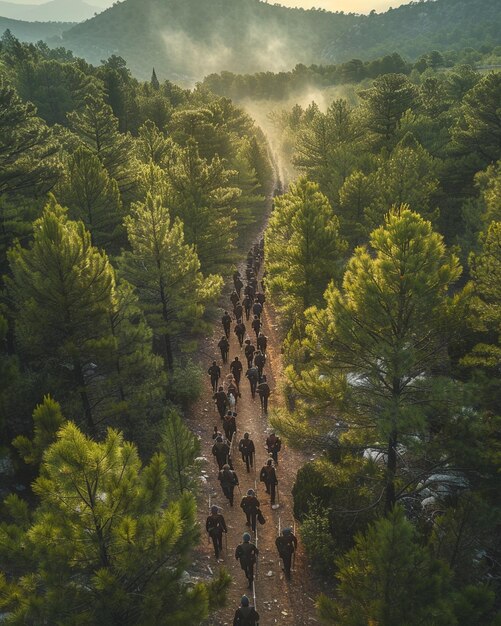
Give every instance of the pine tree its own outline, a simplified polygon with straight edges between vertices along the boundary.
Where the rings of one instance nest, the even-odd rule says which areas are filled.
[[[230,186],[230,181],[235,172],[225,168],[223,161],[216,157],[209,162],[199,156],[197,145],[193,140],[189,140],[186,147],[178,150],[176,157],[167,167],[167,173],[170,189],[170,204],[174,216],[179,217],[182,221],[187,242],[194,245],[204,272],[218,271],[227,265],[233,258],[234,243],[236,236],[235,203],[240,194],[240,189]]]
[[[195,472],[198,469],[195,462],[200,453],[200,444],[197,438],[184,423],[179,411],[175,409],[168,409],[165,415],[165,424],[161,432],[161,439],[160,450],[166,458],[166,474],[169,480],[169,489],[173,496],[179,496],[187,491],[193,492],[196,483]]]
[[[174,149],[173,143],[165,136],[151,120],[147,120],[139,129],[138,136],[136,143],[136,148],[139,159],[146,164],[152,163],[162,168],[172,157]]]
[[[372,133],[377,144],[389,144],[394,138],[403,114],[414,106],[416,98],[416,89],[406,76],[402,74],[387,74],[377,78],[369,89],[361,91],[359,95],[365,102],[365,120],[368,130]]]
[[[446,347],[457,328],[455,322],[456,301],[448,297],[447,290],[462,273],[457,258],[447,253],[440,235],[433,232],[431,224],[404,207],[390,211],[383,226],[372,232],[370,239],[370,248],[357,248],[347,267],[341,291],[331,284],[325,295],[327,306],[323,309],[312,308],[306,315],[306,337],[302,346],[310,357],[297,374],[289,368],[289,381],[302,400],[297,407],[300,413],[314,417],[317,425],[320,416],[340,415],[351,429],[349,433],[362,448],[373,447],[385,452],[384,490],[386,510],[390,510],[396,501],[397,449],[410,434],[415,456],[419,459],[418,440],[428,445],[427,433],[432,426],[427,421],[427,411],[432,404],[436,393],[444,395],[444,381],[437,389],[435,371],[447,363]],[[328,418],[324,427],[331,430],[332,426]]]
[[[0,195],[7,194],[11,196],[15,194],[23,194],[29,196],[43,194],[50,190],[56,182],[60,170],[55,157],[58,147],[53,139],[51,131],[43,121],[36,115],[36,111],[33,105],[23,103],[13,88],[0,81]]]
[[[340,276],[341,264],[346,245],[339,235],[339,222],[328,202],[327,198],[321,193],[317,184],[309,182],[306,178],[302,178],[296,183],[291,185],[288,193],[275,199],[275,206],[265,235],[266,263],[267,271],[266,286],[288,324],[302,315],[305,310],[311,306],[321,304],[323,294],[330,280]]]
[[[160,84],[157,77],[155,70],[155,68],[153,68],[150,83],[152,88],[157,91],[160,89]]]
[[[453,626],[456,622],[447,603],[451,588],[451,575],[445,565],[432,557],[428,547],[422,546],[415,530],[410,522],[406,520],[402,508],[396,507],[392,513],[371,525],[365,534],[356,536],[354,548],[338,561],[338,586],[335,602],[322,594],[316,605],[324,623],[339,626],[365,626],[369,624],[389,626],[417,626],[425,623],[435,626]]]
[[[103,442],[96,442],[84,436],[70,421],[59,430],[56,441],[45,451],[40,476],[32,486],[40,501],[31,521],[23,504],[15,496],[7,502],[10,524],[5,517],[0,527],[0,569],[10,572],[9,583],[3,575],[0,579],[0,606],[8,615],[7,622],[33,625],[42,623],[139,625],[146,624],[193,626],[200,624],[209,614],[209,596],[218,590],[223,597],[230,581],[224,571],[212,586],[201,583],[189,586],[183,578],[183,570],[191,562],[190,553],[199,537],[194,497],[187,492],[176,500],[168,499],[165,457],[156,453],[143,468],[135,446],[124,441],[120,433],[109,429]]]
[[[30,248],[23,248],[18,244],[8,253],[12,272],[11,291],[17,313],[16,334],[22,353],[32,367],[55,377],[55,383],[66,397],[80,397],[81,408],[79,412],[75,404],[69,404],[78,415],[82,412],[89,427],[94,428],[97,422],[96,407],[101,398],[97,389],[106,371],[110,353],[114,348],[114,339],[111,333],[109,317],[115,295],[115,277],[107,256],[92,246],[90,236],[82,223],[69,221],[65,210],[52,198],[45,208],[42,216],[34,224],[34,239]]]
[[[203,316],[206,303],[216,300],[222,286],[222,279],[218,276],[203,277],[200,271],[200,263],[194,247],[184,242],[183,223],[177,218],[172,221],[168,210],[162,204],[161,199],[148,194],[145,203],[134,203],[125,222],[132,251],[125,251],[119,262],[121,273],[136,288],[140,302],[151,327],[167,368],[171,369],[182,345],[186,348],[196,332],[204,328]]]
[[[478,254],[471,253],[470,262],[475,296],[472,309],[471,324],[476,330],[485,333],[485,341],[477,344],[470,355],[463,360],[466,365],[477,365],[490,368],[498,369],[501,362],[501,221],[492,221],[487,231],[481,238],[482,248]],[[492,338],[489,342],[489,333]]]
[[[352,249],[364,242],[366,238],[366,229],[364,224],[365,218],[365,211],[374,201],[376,194],[377,185],[373,175],[367,175],[359,170],[356,170],[347,177],[339,191],[339,215],[341,232],[348,240]]]
[[[134,185],[134,171],[131,163],[132,149],[132,143],[130,137],[119,132],[118,127],[118,121],[113,114],[111,107],[103,102],[100,98],[91,95],[86,98],[84,110],[74,111],[68,114],[69,127],[79,137],[82,144],[89,150],[98,157],[112,179],[116,180],[122,194],[130,192]]]
[[[122,223],[122,205],[117,183],[111,178],[97,156],[84,147],[79,147],[68,159],[64,179],[59,183],[56,193],[61,203],[69,209],[69,218],[82,221],[91,234],[93,246],[104,247],[109,251],[118,251],[121,238],[120,228]]]

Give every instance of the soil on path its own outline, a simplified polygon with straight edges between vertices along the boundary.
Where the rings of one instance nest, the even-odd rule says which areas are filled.
[[[234,613],[244,592],[252,599],[252,592],[248,590],[245,575],[234,555],[236,547],[242,540],[242,534],[247,531],[245,515],[239,505],[241,498],[249,488],[255,489],[266,521],[265,525],[259,525],[253,539],[259,549],[258,572],[255,583],[256,607],[260,615],[260,626],[279,624],[286,626],[304,626],[318,623],[314,608],[314,599],[322,586],[315,579],[300,542],[290,582],[285,578],[275,545],[275,540],[279,533],[279,527],[294,527],[292,489],[298,469],[308,460],[305,456],[283,444],[277,469],[280,506],[275,510],[271,509],[270,497],[265,492],[264,484],[259,482],[259,472],[268,459],[265,441],[271,430],[267,417],[261,411],[259,397],[252,399],[248,382],[245,377],[246,359],[233,332],[234,322],[230,334],[229,363],[238,355],[244,366],[244,372],[240,385],[241,396],[238,400],[236,446],[245,432],[249,432],[256,446],[255,470],[248,473],[237,449],[233,450],[232,459],[240,484],[235,490],[234,506],[230,507],[220,488],[217,465],[211,452],[214,425],[222,432],[222,422],[214,406],[209,378],[206,376],[202,398],[193,408],[188,420],[189,426],[201,437],[202,455],[207,461],[204,468],[206,482],[198,503],[199,519],[202,530],[202,541],[196,552],[191,574],[204,578],[224,566],[232,576],[227,607],[213,615],[207,624],[220,626],[232,624]],[[282,402],[278,390],[282,372],[279,337],[270,305],[265,303],[263,315],[263,330],[268,337],[267,360],[264,372],[271,387],[270,409]],[[222,563],[216,563],[212,546],[205,532],[205,520],[213,504],[220,506],[229,530],[223,541],[227,541],[227,550],[223,550]],[[211,337],[207,337],[200,353],[200,363],[205,372],[215,358],[221,367],[223,380],[229,372],[229,365],[222,365],[217,343],[223,334],[222,324],[216,323]],[[244,319],[250,337],[255,345],[255,336],[248,322]],[[224,302],[228,303],[227,309],[231,310],[229,299],[230,290],[227,288]],[[241,267],[242,276],[245,268]]]

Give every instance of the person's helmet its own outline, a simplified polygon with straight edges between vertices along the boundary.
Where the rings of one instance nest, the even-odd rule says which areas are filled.
[[[227,315],[228,315],[228,311],[224,311],[224,314]]]
[[[241,606],[244,607],[248,607],[249,605],[249,598],[245,595],[243,595],[241,599]]]
[[[218,511],[218,507],[215,505],[214,504],[211,508],[211,513],[216,514]]]
[[[217,361],[216,363],[215,359],[212,363],[213,365],[217,365]]]
[[[218,391],[224,391],[224,387],[223,386],[219,386]]]
[[[250,542],[251,536],[248,532],[247,532],[243,534],[242,539],[245,542]]]
[[[267,461],[267,465],[270,466],[272,465],[273,461],[274,460],[270,459]]]
[[[230,469],[230,465],[228,464],[224,464],[223,467],[223,469],[228,470]]]
[[[249,437],[249,433],[245,432],[247,433],[244,433],[244,439],[248,439]]]
[[[220,435],[218,435],[217,439],[216,437],[216,442],[223,442],[222,436]]]
[[[247,492],[247,496],[254,496],[255,494],[255,493],[253,489],[249,489]]]
[[[244,343],[249,344],[251,343],[251,340],[250,339],[246,339]]]
[[[237,357],[236,355],[234,360],[236,361],[239,361],[238,355]]]
[[[290,528],[284,528],[282,532],[283,535],[286,536],[291,534],[292,533],[292,529]]]

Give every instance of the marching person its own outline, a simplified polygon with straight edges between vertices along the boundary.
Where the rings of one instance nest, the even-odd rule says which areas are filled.
[[[234,307],[234,313],[235,319],[237,322],[243,318],[243,308],[241,303],[237,302]]]
[[[229,350],[230,345],[227,336],[223,336],[221,339],[217,344],[220,349],[221,354],[222,358],[223,364],[226,364],[228,360],[228,356]]]
[[[246,294],[242,302],[246,317],[246,320],[249,321],[250,313],[252,306],[252,301],[249,295],[247,294]]]
[[[266,493],[271,495],[271,505],[273,506],[275,503],[276,491],[276,487],[278,483],[277,477],[275,468],[274,468],[272,459],[269,459],[266,464],[262,469],[260,473],[260,481],[264,482],[266,489]]]
[[[222,317],[222,323],[226,338],[229,340],[231,323],[232,319],[228,312],[229,311],[224,311],[224,313]]]
[[[233,290],[230,296],[230,300],[234,308],[240,299],[238,294],[236,290]]]
[[[265,355],[266,353],[268,338],[269,337],[265,336],[263,332],[260,332],[257,339],[257,348]]]
[[[283,562],[283,567],[286,577],[290,579],[291,573],[292,556],[297,550],[297,546],[298,544],[297,539],[293,533],[291,528],[284,528],[281,536],[277,537],[275,542],[279,555]]]
[[[218,411],[221,419],[223,419],[227,409],[228,403],[228,399],[227,395],[224,390],[223,386],[219,386],[218,390],[213,396]]]
[[[242,461],[245,462],[247,471],[249,474],[251,466],[253,468],[253,460],[255,452],[255,446],[253,442],[250,438],[248,432],[244,433],[244,437],[240,440],[238,449],[241,453],[242,457]]]
[[[245,356],[247,360],[248,368],[252,367],[255,352],[256,350],[255,346],[252,344],[250,339],[246,339],[245,342],[245,346],[244,350]]]
[[[237,431],[236,422],[236,418],[237,412],[228,411],[223,420],[223,427],[227,441],[231,442],[233,435]]]
[[[234,332],[237,337],[240,347],[241,348],[242,348],[245,335],[246,331],[246,327],[242,320],[240,318],[235,326],[234,331]]]
[[[230,372],[232,373],[236,383],[237,389],[239,390],[240,381],[243,368],[242,364],[239,359],[236,355],[234,359],[231,363],[230,366]]]
[[[254,365],[248,369],[246,373],[246,376],[249,381],[252,399],[254,400],[257,387],[259,380],[259,369]]]
[[[220,510],[215,505],[211,507],[211,513],[206,520],[206,530],[212,540],[214,548],[216,560],[219,560],[219,556],[223,549],[223,541],[222,543],[223,532],[227,534],[227,527],[223,515],[218,512]]]
[[[266,300],[265,294],[263,292],[259,292],[255,294],[255,299],[257,299],[259,303],[263,306]]]
[[[239,299],[240,299],[241,291],[244,285],[239,275],[234,281],[235,290],[237,293]]]
[[[251,537],[249,533],[245,532],[242,537],[243,543],[237,546],[235,553],[235,557],[240,563],[241,568],[244,570],[248,583],[249,590],[252,588],[254,577],[254,566],[256,562],[259,551],[255,545],[250,542]]]
[[[254,315],[261,319],[261,315],[263,310],[263,307],[261,303],[256,299],[253,305],[252,311]]]
[[[252,323],[252,328],[254,331],[256,335],[256,341],[258,337],[262,327],[262,323],[257,315],[254,315],[254,317]]]
[[[273,432],[266,438],[266,445],[268,452],[272,457],[275,465],[278,465],[278,453],[281,449],[281,442],[280,438],[276,436],[277,435]]]
[[[218,479],[221,485],[222,490],[225,496],[229,501],[231,507],[233,506],[234,498],[234,490],[235,486],[239,485],[238,477],[235,472],[231,470],[230,466],[227,462],[219,472]]]
[[[246,525],[251,527],[252,531],[255,532],[256,528],[256,521],[259,510],[260,505],[259,501],[256,496],[254,490],[249,489],[246,496],[243,497],[241,501],[240,506],[243,510],[246,516]]]
[[[211,366],[208,370],[208,374],[210,375],[211,383],[213,392],[216,392],[218,387],[218,382],[220,378],[221,374],[221,370],[216,361],[213,361]]]
[[[221,470],[228,462],[230,451],[228,444],[224,442],[222,436],[218,436],[212,448],[212,453],[216,460],[218,465],[218,469]]]
[[[237,281],[241,279],[241,275],[238,269],[233,272],[233,281],[235,290],[237,290]]]
[[[258,368],[259,378],[260,382],[263,378],[263,370],[266,362],[266,358],[262,352],[260,351],[262,350],[257,350],[254,357],[254,365]]]
[[[267,382],[267,379],[265,375],[263,375],[262,380],[259,384],[257,388],[258,394],[260,398],[261,403],[261,407],[266,415],[267,414],[268,406],[268,402],[271,391],[269,386]]]
[[[217,425],[215,425],[213,431],[212,436],[212,440],[215,442],[218,436],[221,436],[221,433],[220,433]]]
[[[249,605],[249,599],[245,594],[241,599],[240,607],[236,610],[235,615],[233,621],[233,626],[259,626],[259,614],[254,607]]]

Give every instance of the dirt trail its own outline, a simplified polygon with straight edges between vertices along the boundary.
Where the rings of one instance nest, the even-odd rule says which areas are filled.
[[[196,552],[196,561],[190,573],[203,577],[223,566],[228,569],[233,579],[229,595],[228,606],[205,623],[220,626],[232,623],[234,613],[244,592],[251,597],[245,576],[234,556],[236,546],[241,542],[242,534],[247,531],[245,516],[239,505],[241,498],[249,488],[256,489],[266,523],[257,529],[257,544],[260,551],[255,589],[256,595],[256,607],[261,617],[260,626],[279,624],[286,626],[310,625],[318,622],[314,609],[314,599],[319,591],[318,582],[312,578],[311,570],[300,542],[291,581],[284,578],[275,544],[280,522],[282,528],[294,525],[292,496],[291,491],[297,471],[307,459],[301,454],[282,445],[277,472],[280,501],[279,509],[272,510],[269,497],[265,492],[264,484],[259,482],[259,472],[268,458],[264,442],[270,431],[267,417],[262,413],[258,396],[253,401],[248,382],[243,374],[240,386],[241,394],[237,407],[237,445],[244,432],[249,432],[256,446],[255,472],[248,473],[237,450],[232,451],[234,467],[240,482],[240,489],[235,488],[235,501],[232,509],[222,493],[217,479],[218,469],[211,452],[213,427],[217,425],[222,432],[222,423],[213,404],[209,376],[206,377],[202,400],[193,408],[188,423],[202,439],[202,454],[207,460],[206,468],[207,483],[199,502],[199,518],[204,538]],[[279,338],[270,304],[265,303],[263,317],[263,330],[268,337],[267,362],[264,370],[271,388],[270,409],[282,401],[278,389],[282,371]],[[208,544],[205,529],[205,521],[209,511],[209,503],[220,506],[228,527],[227,550],[223,551],[223,564],[216,563],[212,546]],[[229,365],[222,365],[217,344],[223,333],[222,324],[216,323],[211,337],[207,338],[201,352],[201,365],[207,370],[214,358],[222,368],[222,380],[229,371]],[[246,358],[233,332],[233,323],[230,342],[229,363],[238,355],[246,370]],[[244,320],[251,338],[255,345],[255,337],[248,321]],[[228,288],[223,302],[231,310]],[[245,276],[244,267],[240,267],[241,274]]]

